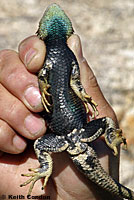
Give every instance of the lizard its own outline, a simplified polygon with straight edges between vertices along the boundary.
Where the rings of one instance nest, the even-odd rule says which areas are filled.
[[[56,153],[66,151],[76,166],[88,179],[96,184],[101,188],[116,197],[134,200],[134,192],[129,189],[118,182],[105,172],[100,163],[92,143],[103,134],[107,145],[112,149],[114,154],[118,154],[118,147],[122,142],[126,147],[126,140],[122,133],[122,129],[117,129],[114,121],[108,117],[96,118],[97,112],[97,105],[93,100],[86,92],[81,83],[79,66],[76,58],[74,54],[67,45],[67,40],[74,32],[71,21],[65,13],[60,7],[60,6],[54,3],[48,7],[40,21],[37,33],[38,37],[43,40],[46,46],[46,55],[43,67],[42,67],[38,73],[39,88],[41,93],[43,106],[46,113],[46,118],[48,129],[47,133],[34,141],[34,149],[41,167],[34,169],[29,169],[31,172],[27,174],[22,174],[22,176],[30,177],[29,179],[20,185],[21,187],[30,184],[30,186],[28,194],[30,195],[35,184],[39,179],[44,178],[43,188],[45,188],[53,170],[53,161],[50,153]],[[93,110],[93,120],[88,121],[89,103]]]

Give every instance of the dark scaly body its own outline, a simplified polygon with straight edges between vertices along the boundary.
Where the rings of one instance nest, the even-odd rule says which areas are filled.
[[[126,144],[125,138],[121,135],[121,130],[116,129],[115,124],[112,119],[106,117],[94,120],[88,123],[87,120],[87,103],[89,103],[94,109],[96,105],[94,103],[91,99],[85,92],[80,82],[79,67],[76,59],[73,53],[68,47],[66,42],[68,37],[73,33],[73,30],[70,21],[63,11],[56,4],[52,4],[47,10],[41,20],[37,35],[46,43],[47,53],[43,68],[40,71],[38,76],[40,89],[42,96],[42,102],[47,112],[47,120],[49,131],[49,133],[40,138],[35,141],[34,148],[40,164],[40,168],[33,170],[33,174],[27,174],[24,176],[31,176],[31,178],[23,184],[21,186],[27,185],[28,183],[32,182],[28,193],[31,194],[34,183],[39,179],[44,177],[44,188],[52,172],[53,163],[50,154],[52,152],[61,152],[66,150],[77,167],[84,175],[103,189],[118,197],[134,200],[134,194],[133,192],[116,181],[105,172],[101,165],[93,148],[92,143],[96,139],[103,134],[104,134],[107,145],[117,154],[117,146],[121,143]]]
[[[70,86],[70,77],[72,69],[72,62],[74,61],[77,63],[76,59],[73,53],[68,47],[64,39],[63,41],[49,42],[46,41],[47,50],[46,61],[52,62],[52,70],[49,71],[48,76],[48,82],[51,86],[49,90],[49,91],[51,95],[53,107],[52,106],[52,111],[49,116],[48,114],[48,119],[49,127],[55,132],[60,135],[66,135],[72,131],[73,131],[73,129],[77,127],[79,129],[83,128],[85,123],[86,123],[87,116],[85,112],[85,108],[83,103],[81,99],[75,94],[73,90]]]

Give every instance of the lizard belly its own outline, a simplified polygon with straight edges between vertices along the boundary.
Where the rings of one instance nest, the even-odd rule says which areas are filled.
[[[55,94],[53,101],[54,106],[53,107],[53,112],[51,116],[51,119],[49,123],[52,130],[58,134],[63,135],[65,135],[69,133],[76,128],[79,129],[81,129],[84,125],[86,121],[87,116],[86,116],[84,104],[82,102],[77,96],[71,88],[69,88],[66,90],[64,90],[64,86],[62,90],[61,87],[59,92],[59,88],[55,87],[57,88],[54,88]],[[63,92],[65,91],[69,91],[67,92]]]
[[[73,53],[68,47],[65,43],[61,47],[59,42],[58,45],[58,49],[57,46],[50,48],[50,47],[46,50],[48,50],[48,54],[47,55],[46,60],[51,60],[52,66],[51,72],[49,73],[49,77],[48,81],[50,85],[50,87],[49,91],[51,95],[53,108],[48,121],[48,124],[52,131],[60,135],[65,135],[69,133],[76,128],[81,129],[86,122],[87,120],[87,116],[85,111],[85,107],[82,101],[76,94],[70,85],[70,76],[72,68],[72,64],[76,59]]]

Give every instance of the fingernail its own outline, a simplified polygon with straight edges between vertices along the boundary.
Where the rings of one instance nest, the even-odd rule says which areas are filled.
[[[25,126],[25,127],[29,132],[31,134],[34,136],[39,135],[37,134],[41,134],[40,133],[43,129],[45,125],[45,124],[44,120],[40,117],[38,116],[30,115],[26,117],[24,122]]]
[[[21,138],[17,135],[16,134],[13,138],[13,144],[15,147],[16,148],[20,151],[24,150],[26,147],[26,142]]]
[[[41,100],[41,95],[39,89],[39,88],[32,86],[28,88],[27,88],[24,94],[25,99],[31,107],[35,108],[40,107],[42,107]]]
[[[29,49],[29,50],[26,54],[24,60],[25,65],[28,66],[32,60],[33,58],[37,53],[38,52],[34,49],[33,48]]]

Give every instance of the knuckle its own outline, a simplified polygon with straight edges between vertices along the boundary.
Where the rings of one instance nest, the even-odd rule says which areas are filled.
[[[87,90],[90,85],[90,88],[98,88],[98,83],[96,78],[93,72],[87,62],[85,58],[83,57],[80,64],[81,64],[81,70],[80,68],[81,72],[80,70],[81,76],[81,80],[85,86],[86,88]],[[83,71],[82,69],[83,67]]]
[[[9,117],[10,118],[12,119],[10,120],[15,120],[17,115],[19,115],[17,114],[21,112],[21,107],[19,103],[18,104],[18,100],[14,100],[13,102],[12,100],[12,103],[8,105],[8,109],[7,113]]]
[[[5,49],[4,50],[0,50],[0,59],[1,59],[10,53],[11,50]]]
[[[5,57],[7,59],[9,57],[14,53],[17,53],[13,50],[6,49],[2,50],[0,52],[0,62],[4,60],[5,60]]]
[[[0,145],[1,147],[4,142],[5,142],[6,138],[5,131],[6,133],[8,128],[6,123],[7,122],[5,122],[2,120],[0,120],[0,139],[1,137],[0,141]]]
[[[92,76],[91,74],[88,79],[89,79],[90,86],[93,87],[98,87],[98,83],[96,78],[94,74],[92,72]]]
[[[17,152],[18,154],[18,148],[17,150],[13,143],[13,139],[16,134],[14,130],[4,121],[0,119],[0,156],[1,156],[3,152],[16,154]]]
[[[24,105],[25,104],[23,104],[19,101],[16,99],[11,101],[13,102],[12,103],[8,103],[8,108],[7,106],[5,113],[6,111],[5,115],[3,114],[4,115],[3,118],[4,119],[6,119],[7,123],[11,125],[11,127],[16,128],[14,129],[20,131],[20,128],[24,127],[23,126],[24,120],[26,116],[29,112]]]
[[[8,144],[11,143],[11,138],[15,133],[14,132],[8,124],[4,121],[0,119],[0,150],[3,150],[3,147],[5,150],[5,145],[7,149],[8,148]]]
[[[3,92],[2,96],[4,97],[2,98],[0,98],[0,105],[1,103],[0,110],[0,118],[9,124],[17,124],[15,123],[19,122],[20,112],[21,114],[22,112],[21,117],[23,117],[23,114],[24,108],[20,101],[17,100],[19,99],[14,98],[11,96],[6,94],[6,91],[1,91]]]
[[[0,72],[2,72],[5,67],[6,67],[9,60],[10,59],[11,59],[14,54],[18,54],[13,50],[12,50],[4,49],[6,50],[1,50],[0,53]]]

